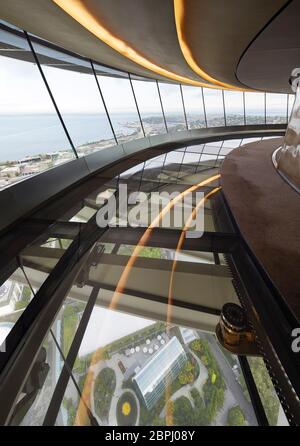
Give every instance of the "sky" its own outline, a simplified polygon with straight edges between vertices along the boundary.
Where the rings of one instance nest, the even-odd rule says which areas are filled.
[[[6,57],[0,55],[0,114],[27,113],[54,113],[54,108],[39,72],[35,64]],[[63,113],[105,113],[104,109],[95,80],[92,75],[74,72],[47,66],[43,66],[44,72],[58,106]],[[136,112],[135,104],[130,85],[129,80],[98,76],[99,81],[108,110],[112,113],[119,112]],[[133,81],[137,99],[141,112],[161,112],[159,98],[155,82]],[[160,87],[163,104],[166,112],[182,111],[180,90],[178,85],[161,83]],[[183,86],[183,91],[187,112],[202,111],[202,102],[201,89],[196,87]],[[204,89],[205,102],[207,111],[215,111],[223,107],[221,90]],[[237,111],[242,111],[243,104],[242,99],[242,93],[236,92],[225,92],[225,103],[228,110]],[[246,93],[246,107],[250,110],[264,110],[263,94],[255,93]],[[267,105],[273,110],[286,110],[286,96],[269,94],[267,98]]]

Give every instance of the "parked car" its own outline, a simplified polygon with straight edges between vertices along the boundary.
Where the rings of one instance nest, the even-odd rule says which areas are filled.
[[[123,374],[126,372],[126,369],[123,363],[121,362],[123,361],[119,361],[118,364],[118,365],[120,369]]]

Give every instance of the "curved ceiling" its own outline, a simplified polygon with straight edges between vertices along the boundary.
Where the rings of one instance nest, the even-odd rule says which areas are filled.
[[[175,8],[179,5],[184,4],[184,15],[182,21],[183,39],[194,61],[195,65],[221,82],[225,82],[234,85],[244,85],[236,79],[235,71],[242,53],[251,41],[277,11],[285,4],[287,0],[242,0],[199,0],[174,0]],[[253,88],[250,83],[249,88]]]
[[[239,61],[245,49],[279,10],[286,4],[286,0],[243,0],[242,8],[240,0],[157,0],[5,0],[0,2],[0,17],[5,20],[40,37],[66,49],[90,58],[107,65],[139,75],[185,83],[242,89],[260,88],[268,90],[269,82],[262,78],[258,87],[242,74],[237,77],[236,72]],[[79,17],[70,15],[70,5],[84,8],[96,24],[100,24],[108,36],[115,36],[122,45],[116,47],[100,36]],[[129,56],[137,53],[142,59]],[[65,4],[68,8],[62,9]]]
[[[163,8],[153,9],[153,2],[137,0],[126,1],[126,8],[124,2],[107,0],[64,0],[51,0],[97,37],[111,47],[131,60],[143,65],[147,69],[147,63],[153,65],[153,69],[158,69],[197,81],[201,81],[184,62],[177,39],[173,5],[172,0],[165,1]],[[164,27],[161,33],[162,23]]]
[[[289,3],[283,11],[278,15],[274,19],[260,34],[249,47],[241,59],[237,69],[237,76],[241,82],[258,90],[263,90],[268,81],[268,90],[276,92],[287,93],[292,93],[289,83],[289,78],[293,69],[300,67],[300,38],[299,29],[300,7],[300,1],[297,0]]]

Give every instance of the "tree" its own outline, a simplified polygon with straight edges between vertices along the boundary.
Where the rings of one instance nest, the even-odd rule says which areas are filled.
[[[68,424],[69,426],[73,426],[75,422],[76,416],[76,411],[75,407],[71,406],[73,407],[70,407],[68,414]]]
[[[194,380],[194,376],[192,372],[188,372],[187,375],[187,381],[188,383],[192,383]]]
[[[176,399],[173,405],[173,421],[174,425],[181,426],[185,426],[192,421],[194,421],[194,411],[192,406],[191,403],[187,397],[183,396],[177,399]]]
[[[204,402],[199,392],[195,387],[191,391],[191,395],[193,399],[194,403],[194,425],[205,426],[209,425],[210,424],[210,420],[209,420]]]
[[[206,355],[202,355],[201,358],[200,357],[202,363],[206,366],[210,365],[209,364],[209,360]]]
[[[228,410],[227,419],[227,424],[230,426],[244,426],[246,425],[245,418],[244,414],[239,406],[235,406]]]
[[[168,401],[166,405],[166,425],[168,426],[172,426],[174,423],[174,417],[173,419],[174,411],[174,402],[172,401]]]
[[[187,361],[185,365],[185,371],[187,372],[191,372],[195,369],[194,368],[193,364],[189,361]]]
[[[157,415],[156,415],[153,420],[152,422],[152,426],[164,426],[165,424],[164,419],[161,418]]]
[[[98,416],[102,419],[106,419],[108,415],[110,407],[112,397],[114,393],[116,385],[116,376],[114,370],[110,368],[105,368],[100,371],[95,381],[94,388],[94,398],[95,410]]]
[[[188,382],[188,377],[186,373],[182,372],[181,372],[178,377],[179,382],[182,386],[187,384]]]
[[[190,345],[191,349],[197,352],[203,351],[202,350],[202,344],[200,339],[197,339],[193,341]]]

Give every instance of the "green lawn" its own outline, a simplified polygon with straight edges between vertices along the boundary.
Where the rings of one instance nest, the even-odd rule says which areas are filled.
[[[67,303],[63,311],[61,320],[62,324],[62,349],[65,357],[67,356],[77,330],[79,321],[79,314],[84,310],[85,306],[83,303],[74,303],[76,304]]]
[[[229,409],[227,416],[227,424],[230,426],[244,426],[246,425],[244,413],[243,412],[239,406],[236,406]]]
[[[279,400],[274,388],[272,381],[262,358],[260,357],[249,357],[248,360],[256,385],[270,425],[273,426],[277,425],[278,416],[279,412]]]
[[[116,385],[116,376],[114,370],[110,368],[103,368],[98,375],[95,381],[94,388],[94,404],[96,413],[100,419],[104,419],[107,420],[111,403],[112,397],[114,393]]]

